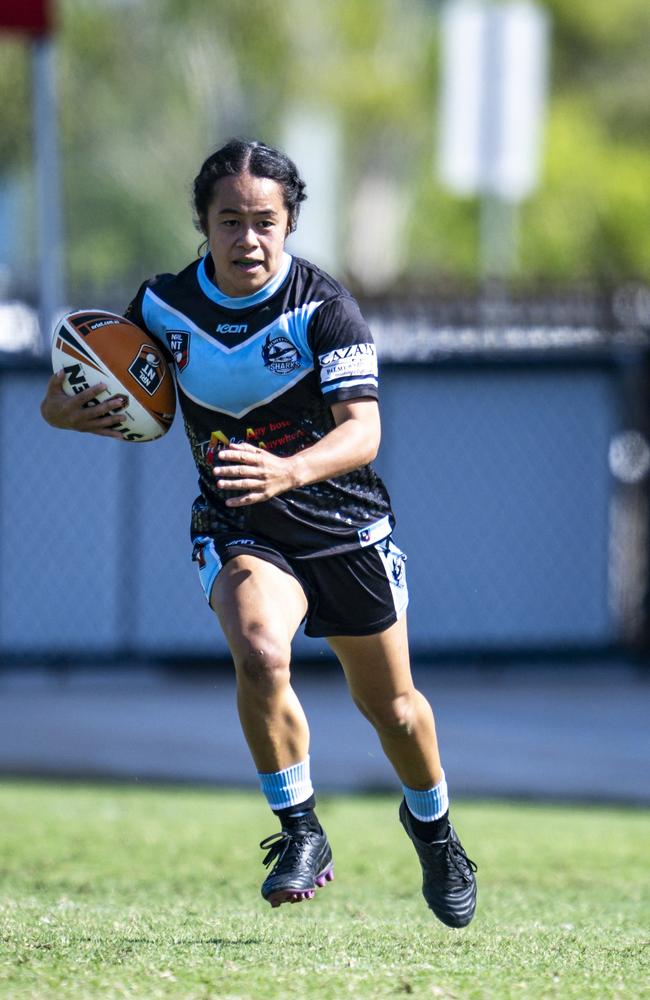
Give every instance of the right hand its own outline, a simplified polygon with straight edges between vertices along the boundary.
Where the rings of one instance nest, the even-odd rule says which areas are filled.
[[[116,429],[127,418],[117,411],[128,405],[128,398],[118,395],[92,406],[85,406],[108,387],[103,383],[92,386],[73,396],[67,396],[62,387],[66,373],[62,370],[53,375],[48,382],[46,393],[40,407],[42,417],[50,425],[57,428],[97,434],[122,440],[124,435]]]

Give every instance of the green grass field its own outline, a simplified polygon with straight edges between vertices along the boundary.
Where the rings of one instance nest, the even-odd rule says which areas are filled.
[[[647,888],[650,815],[642,811],[491,803],[457,803],[453,815],[469,854],[479,863],[479,908],[474,924],[462,931],[447,930],[430,915],[420,895],[418,861],[396,818],[395,797],[322,797],[318,810],[335,849],[336,881],[318,893],[315,901],[273,910],[258,895],[263,870],[258,841],[276,827],[259,795],[203,789],[98,786],[7,782],[0,784],[0,927],[0,996],[3,1000],[89,998],[170,998],[212,1000],[284,998],[410,997],[423,998],[638,998],[650,996],[644,953],[650,922]]]

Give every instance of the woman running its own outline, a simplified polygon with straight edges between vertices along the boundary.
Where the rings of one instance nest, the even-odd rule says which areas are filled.
[[[156,338],[174,366],[185,427],[199,475],[200,493],[192,508],[193,555],[207,600],[218,617],[234,660],[239,716],[268,804],[280,820],[281,830],[261,842],[269,872],[260,891],[273,907],[310,898],[333,876],[332,849],[316,815],[309,757],[309,726],[290,681],[291,640],[304,620],[306,635],[326,638],[343,668],[353,700],[375,729],[404,790],[398,816],[420,859],[425,901],[440,920],[452,927],[466,926],[473,917],[476,903],[475,865],[467,857],[448,818],[448,796],[431,707],[414,686],[410,669],[405,610],[408,602],[404,556],[391,537],[395,520],[386,488],[371,466],[380,443],[377,362],[372,336],[354,298],[342,285],[311,263],[285,251],[285,240],[295,228],[306,189],[292,161],[278,150],[257,141],[231,140],[205,161],[194,182],[194,210],[207,244],[206,254],[177,274],[163,274],[143,284],[125,315]],[[104,387],[99,384],[72,398],[62,393],[63,372],[53,375],[41,408],[44,418],[53,426],[120,438],[116,398],[87,409],[83,406]]]

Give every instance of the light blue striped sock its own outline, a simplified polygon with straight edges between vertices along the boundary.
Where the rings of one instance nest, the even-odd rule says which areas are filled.
[[[307,800],[312,796],[314,791],[310,776],[310,759],[308,754],[305,760],[277,772],[258,772],[261,788],[272,810],[284,809]]]
[[[408,809],[414,817],[423,822],[430,822],[442,817],[449,807],[447,784],[443,770],[440,782],[431,789],[422,791],[410,788],[402,784],[404,795]]]

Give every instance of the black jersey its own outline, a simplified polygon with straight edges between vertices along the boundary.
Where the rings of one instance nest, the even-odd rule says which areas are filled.
[[[195,261],[177,275],[166,274],[144,283],[125,314],[160,342],[174,368],[185,427],[199,474],[200,495],[192,508],[192,533],[251,532],[282,545],[289,553],[306,556],[344,550],[375,543],[388,534],[394,524],[386,487],[368,464],[346,474],[286,492],[265,502],[239,508],[226,507],[227,492],[217,489],[212,471],[218,451],[230,441],[246,441],[285,457],[317,442],[335,426],[330,407],[334,402],[378,395],[376,352],[372,337],[353,297],[337,282],[311,263],[285,253],[279,272],[262,289],[247,297],[234,298],[224,295],[214,282],[211,256]]]

